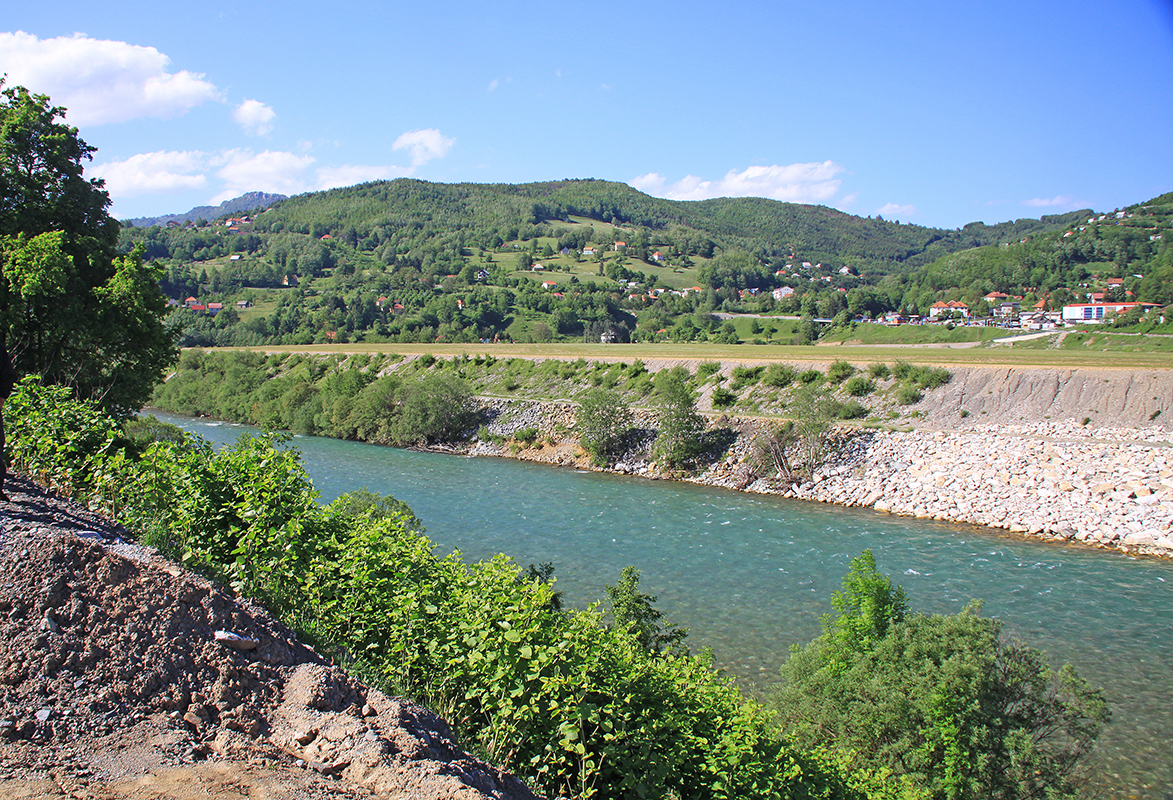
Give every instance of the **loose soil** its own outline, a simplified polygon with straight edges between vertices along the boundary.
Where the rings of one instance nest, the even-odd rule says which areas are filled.
[[[459,750],[445,721],[424,708],[364,686],[322,658],[264,610],[132,542],[118,525],[16,476],[5,485],[12,502],[0,504],[0,798],[101,800],[271,798],[534,798],[518,779]]]

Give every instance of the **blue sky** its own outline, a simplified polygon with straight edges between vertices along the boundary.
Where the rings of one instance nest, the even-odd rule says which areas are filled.
[[[984,3],[871,2],[761,3],[598,2],[593,4],[449,2],[172,4],[67,1],[9,7],[0,26],[0,73],[70,109],[67,118],[98,151],[87,173],[105,178],[119,218],[177,212],[256,190],[291,194],[401,175],[442,182],[524,182],[571,178],[619,180],[658,196],[682,199],[749,195],[831,206],[852,213],[948,228],[1088,208],[1104,212],[1173,190],[1173,0],[1121,0],[1111,3],[992,0]]]

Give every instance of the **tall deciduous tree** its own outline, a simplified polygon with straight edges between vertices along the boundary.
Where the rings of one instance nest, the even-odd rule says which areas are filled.
[[[576,414],[575,424],[578,431],[580,445],[589,453],[596,464],[604,464],[621,451],[624,439],[630,431],[632,417],[630,409],[619,393],[599,386],[583,396]]]
[[[101,181],[84,178],[84,164],[95,150],[79,138],[77,130],[60,120],[65,110],[20,86],[0,91],[0,341],[10,352],[18,371],[71,387],[80,397],[98,400],[108,412],[132,414],[149,398],[151,390],[175,354],[174,339],[162,323],[167,304],[157,283],[162,272],[143,263],[140,251],[116,258],[119,225],[107,212],[110,201]]]
[[[696,411],[695,394],[688,381],[690,374],[682,367],[675,367],[658,373],[655,380],[655,389],[659,402],[659,432],[654,447],[655,455],[669,466],[675,468],[681,467],[696,459],[704,448],[705,419]]]

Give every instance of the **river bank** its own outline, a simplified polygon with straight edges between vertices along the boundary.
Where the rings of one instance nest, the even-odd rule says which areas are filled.
[[[842,444],[808,482],[790,484],[751,475],[747,462],[754,438],[766,423],[757,419],[710,417],[710,428],[727,428],[736,437],[723,458],[685,481],[951,522],[977,524],[1056,542],[1076,542],[1133,553],[1173,558],[1173,438],[1163,426],[1095,428],[1076,420],[962,425],[950,430],[904,427],[898,430],[839,428]],[[482,399],[491,434],[505,437],[529,427],[540,431],[533,447],[479,441],[466,451],[471,455],[501,456],[596,470],[568,432],[573,430],[574,403]],[[642,445],[651,439],[645,434],[622,461],[605,470],[650,478],[678,478],[659,469]],[[655,429],[654,411],[637,412],[636,429],[649,432]]]

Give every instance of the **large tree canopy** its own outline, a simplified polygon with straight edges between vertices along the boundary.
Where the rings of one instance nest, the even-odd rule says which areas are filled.
[[[91,159],[94,149],[79,138],[77,130],[61,121],[65,109],[51,106],[48,98],[21,87],[4,88],[0,79],[0,250],[0,343],[7,347],[19,372],[38,375],[43,381],[70,386],[80,397],[98,400],[108,411],[124,415],[139,409],[175,352],[174,338],[162,324],[167,302],[158,286],[159,271],[143,263],[140,251],[116,258],[119,224],[107,213],[110,202],[101,180],[85,179],[83,161]]]

